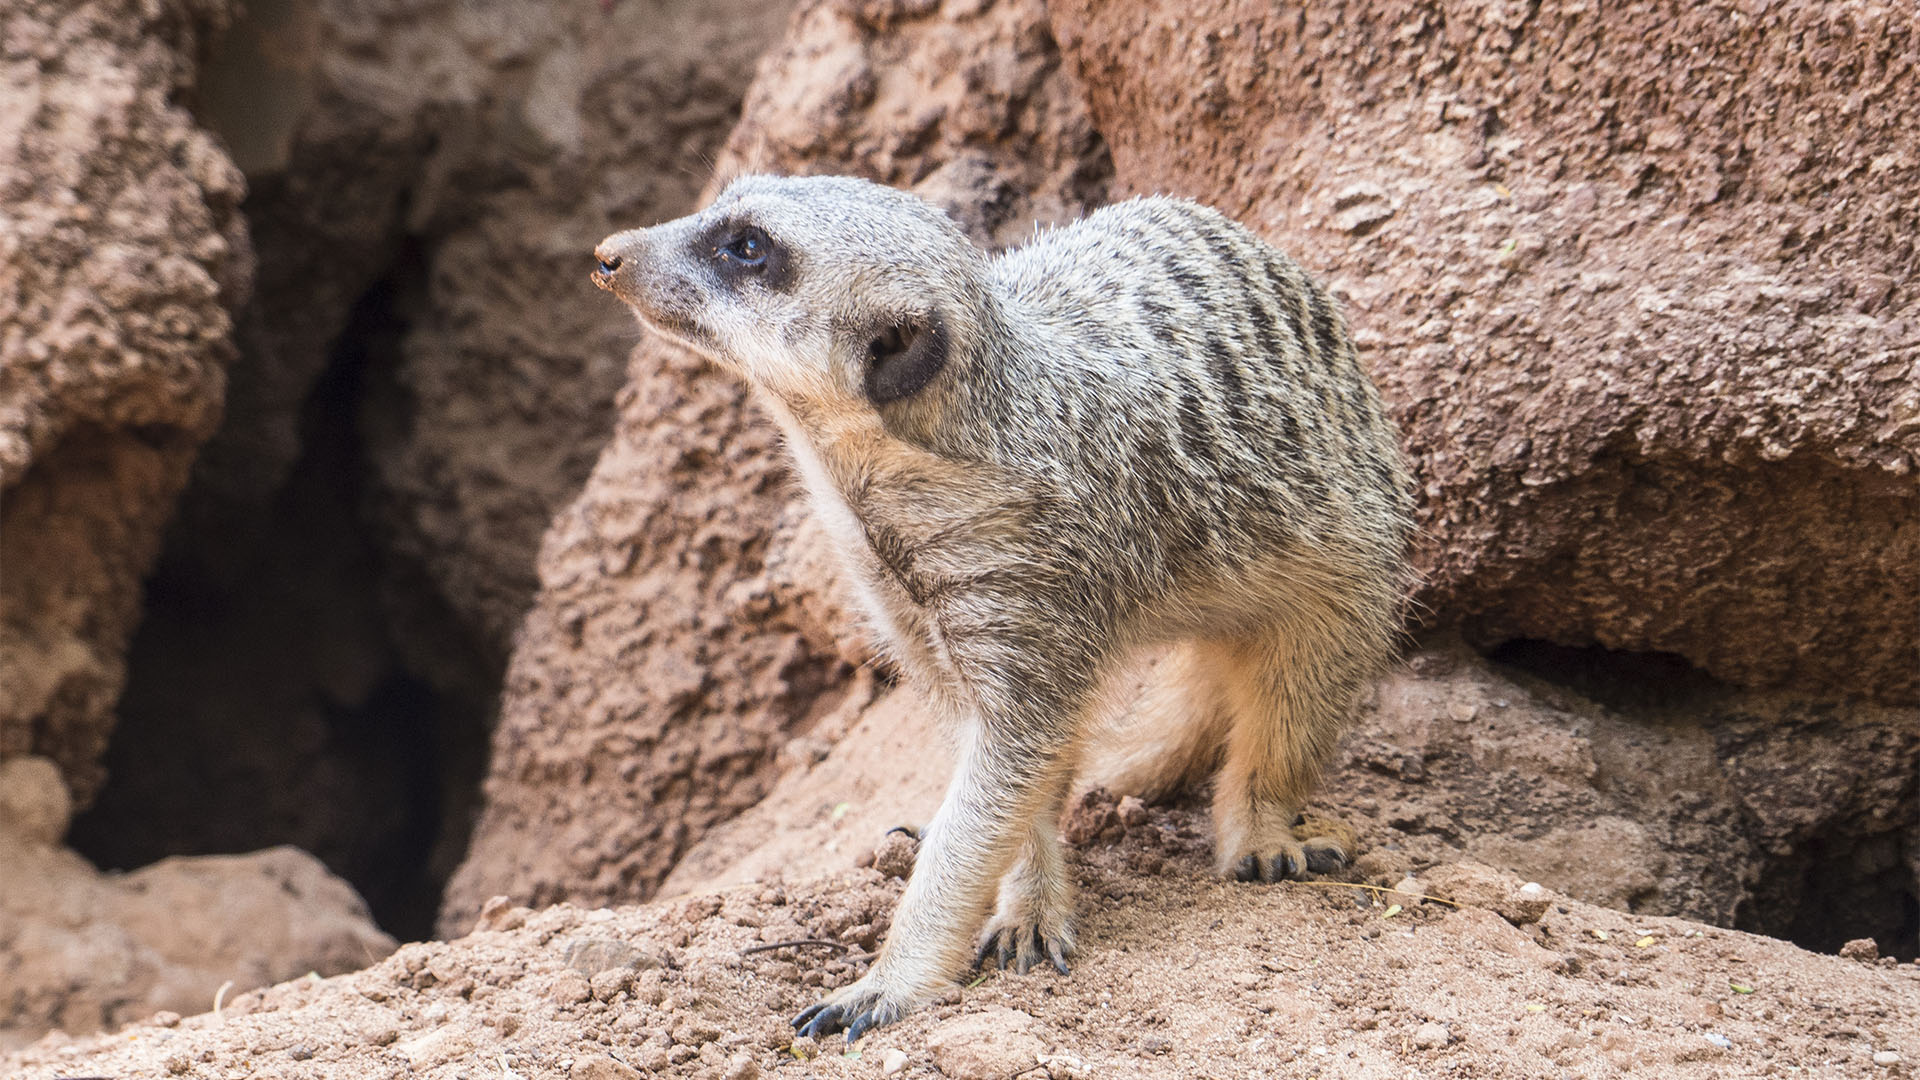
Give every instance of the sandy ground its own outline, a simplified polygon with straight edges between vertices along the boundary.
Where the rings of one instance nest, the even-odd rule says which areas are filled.
[[[1122,837],[1075,852],[1083,948],[1072,975],[992,973],[955,987],[946,1000],[856,1043],[795,1041],[785,1019],[826,989],[856,978],[884,931],[900,882],[871,867],[799,882],[766,881],[644,906],[605,910],[492,908],[468,938],[407,946],[372,969],[330,979],[307,977],[225,1001],[220,1011],[187,1018],[164,1013],[116,1034],[75,1041],[56,1034],[0,1062],[0,1075],[27,1080],[88,1077],[620,1079],[648,1075],[742,1079],[774,1073],[829,1076],[1072,1077],[1422,1077],[1908,1075],[1920,1055],[1920,966],[1813,954],[1787,943],[1671,918],[1643,918],[1546,894],[1537,923],[1498,902],[1521,882],[1457,867],[1431,869],[1432,891],[1490,901],[1514,917],[1333,884],[1244,885],[1215,881],[1205,871],[1206,820],[1193,809],[1136,810]],[[744,952],[756,946],[799,939],[834,943]]]

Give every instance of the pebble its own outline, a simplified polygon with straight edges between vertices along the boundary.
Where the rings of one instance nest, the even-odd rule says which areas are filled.
[[[1902,1059],[1897,1052],[1889,1050],[1875,1052],[1872,1058],[1874,1064],[1881,1066],[1892,1066],[1900,1063]]]
[[[1723,1049],[1731,1049],[1732,1043],[1726,1036],[1716,1033],[1707,1033],[1704,1037],[1708,1042],[1717,1047]]]
[[[908,1061],[908,1056],[906,1052],[897,1048],[888,1048],[883,1053],[881,1059],[881,1070],[883,1075],[893,1075],[903,1071]]]
[[[1434,1022],[1429,1022],[1420,1025],[1414,1032],[1412,1038],[1414,1046],[1423,1049],[1434,1049],[1443,1048],[1449,1044],[1451,1036],[1447,1026]]]

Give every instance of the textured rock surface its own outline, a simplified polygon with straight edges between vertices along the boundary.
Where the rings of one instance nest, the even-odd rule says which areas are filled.
[[[0,824],[0,860],[8,869],[0,878],[0,972],[6,992],[0,996],[0,1047],[17,1047],[53,1028],[76,1035],[117,1026],[164,1009],[186,1014],[209,1009],[224,983],[239,991],[317,972],[327,976],[366,967],[392,951],[395,943],[375,928],[358,896],[310,855],[288,847],[246,855],[170,859],[125,876],[104,876],[73,853],[25,839]]]
[[[1720,677],[1748,686],[1791,685],[1910,703],[1920,699],[1920,371],[1920,294],[1913,289],[1920,165],[1910,134],[1920,123],[1917,27],[1898,5],[1693,6],[1647,0],[1599,9],[1575,2],[1401,5],[1359,0],[1295,9],[1231,0],[1165,5],[1062,0],[1049,13],[1113,152],[1119,189],[1195,195],[1245,219],[1334,283],[1403,428],[1423,481],[1430,616],[1493,643],[1517,637],[1680,654]]]
[[[252,267],[244,223],[236,208],[245,188],[240,173],[176,100],[192,88],[194,53],[232,10],[219,0],[164,4],[58,1],[8,4],[0,20],[0,267],[0,567],[0,758],[32,753],[55,761],[78,802],[90,801],[102,780],[99,764],[124,674],[122,651],[137,617],[141,581],[197,446],[212,432],[220,411],[234,307],[243,297]]]
[[[241,314],[228,417],[200,460],[158,573],[148,623],[133,645],[124,723],[108,760],[117,772],[96,813],[79,819],[75,843],[103,865],[133,867],[164,853],[234,851],[294,842],[354,881],[388,926],[423,935],[472,824],[486,736],[513,630],[532,597],[538,536],[578,489],[609,432],[634,322],[586,285],[584,252],[620,222],[670,216],[687,209],[733,123],[756,55],[779,33],[788,0],[492,6],[425,0],[380,4],[274,1],[260,4],[210,64],[203,112],[241,154],[254,189],[245,206],[261,258],[255,297]],[[248,807],[246,814],[207,815],[207,800]]]
[[[442,931],[464,929],[487,898],[499,892],[539,903],[566,897],[595,902],[648,896],[702,831],[754,804],[773,784],[772,754],[787,736],[806,731],[847,697],[851,670],[839,650],[859,658],[826,558],[800,513],[776,434],[731,381],[678,350],[648,342],[635,353],[615,435],[578,501],[557,520],[542,546],[542,595],[527,619],[509,674],[481,822],[443,906]],[[810,3],[794,14],[789,39],[765,59],[718,171],[852,172],[915,188],[944,203],[984,242],[1006,242],[1041,221],[1071,218],[1104,195],[1106,155],[1059,66],[1038,3],[976,5],[937,16],[925,8]]]
[[[1350,889],[1229,884],[1212,879],[1193,815],[1157,810],[1121,843],[1072,855],[1084,946],[1071,976],[989,974],[849,1048],[837,1040],[795,1040],[787,1016],[858,974],[900,888],[871,870],[781,882],[612,911],[500,909],[488,927],[458,941],[409,945],[370,969],[327,981],[305,979],[228,998],[223,1016],[160,1017],[108,1038],[46,1041],[0,1060],[0,1073],[21,1079],[178,1076],[667,1077],[706,1080],[760,1076],[876,1077],[891,1049],[906,1055],[906,1077],[977,1067],[998,1078],[1043,1061],[1049,1077],[1319,1076],[1360,1078],[1469,1073],[1490,1080],[1639,1073],[1684,1079],[1788,1073],[1869,1075],[1873,1054],[1920,1055],[1920,970],[1810,954],[1781,942],[1674,919],[1628,915],[1555,896],[1539,922],[1519,929],[1488,909],[1408,904],[1388,918],[1384,902]],[[582,972],[625,948],[636,959],[589,976]],[[760,948],[805,937],[847,947]],[[1422,1047],[1417,1033],[1430,1024],[1445,1033]]]

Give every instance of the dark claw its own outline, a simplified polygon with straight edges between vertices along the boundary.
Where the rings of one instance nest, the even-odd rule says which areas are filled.
[[[983,941],[977,952],[974,964],[974,969],[981,969],[986,967],[990,955],[993,951],[998,937],[998,931]]]
[[[1033,950],[1017,950],[1015,961],[1015,972],[1019,975],[1026,975],[1031,969],[1044,948],[1039,930],[1036,926],[1032,932]]]
[[[800,1035],[821,1038],[843,1028],[845,1016],[841,1007],[823,1002],[809,1008],[796,1017],[792,1023]]]
[[[883,835],[890,835],[894,833],[901,833],[917,841],[922,839],[919,830],[911,826],[901,825],[897,825],[887,830]]]
[[[1070,974],[1069,968],[1065,959],[1064,948],[1059,942],[1048,942],[1046,949],[1047,955],[1057,972],[1064,976]]]
[[[1261,875],[1257,857],[1251,854],[1244,857],[1237,866],[1235,873],[1235,878],[1240,881],[1255,881],[1260,879]]]
[[[1322,874],[1336,872],[1344,868],[1349,862],[1344,851],[1335,846],[1309,846],[1306,850],[1307,870],[1317,874]]]
[[[858,1040],[868,1029],[879,1025],[874,1011],[869,1010],[856,1017],[846,1031],[846,1042],[852,1043]]]
[[[1271,875],[1270,881],[1282,881],[1300,877],[1301,867],[1291,854],[1283,853],[1273,858],[1271,865]]]
[[[1004,970],[1008,967],[1013,958],[1014,952],[1013,938],[1012,934],[1004,931],[997,931],[995,935],[996,945],[996,964],[999,969]]]

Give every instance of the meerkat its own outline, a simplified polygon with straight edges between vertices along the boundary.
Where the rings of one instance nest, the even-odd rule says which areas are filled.
[[[960,758],[943,803],[929,824],[883,949],[866,975],[799,1014],[793,1025],[811,1036],[845,1030],[848,1042],[938,996],[969,963],[1050,964],[1064,974],[1075,947],[1071,891],[1056,828],[1111,674],[1145,647],[1179,642],[1147,696],[1147,734],[1109,759],[1136,776],[1187,768],[1224,742],[1213,801],[1218,871],[1245,880],[1271,881],[1340,868],[1350,855],[1331,839],[1296,839],[1294,821],[1348,721],[1357,693],[1395,652],[1410,573],[1411,486],[1393,427],[1328,294],[1290,259],[1220,213],[1191,202],[1155,196],[1112,205],[995,256],[978,249],[944,212],[911,194],[853,178],[745,176],[694,216],[609,236],[596,248],[593,281],[626,302],[646,325],[746,380],[782,429],[812,505],[845,558],[853,585],[901,675],[952,722]]]

